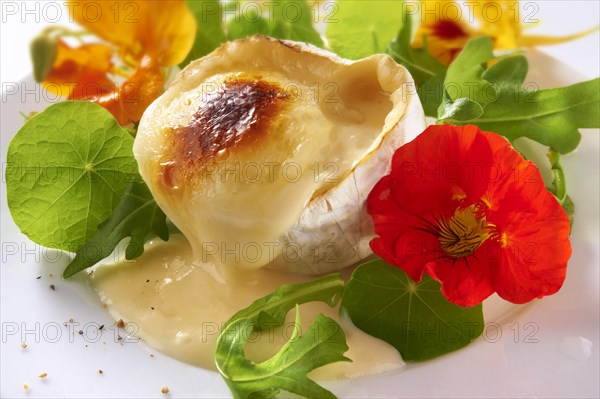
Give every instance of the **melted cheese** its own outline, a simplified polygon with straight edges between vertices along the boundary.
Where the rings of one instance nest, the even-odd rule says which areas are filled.
[[[90,281],[112,316],[134,326],[138,336],[155,348],[182,361],[214,370],[214,352],[217,338],[222,325],[234,314],[258,298],[268,294],[284,283],[294,283],[309,280],[304,276],[284,273],[264,269],[240,272],[229,269],[226,276],[213,266],[192,261],[192,252],[186,240],[180,236],[173,236],[169,242],[154,242],[148,245],[144,255],[133,262],[100,266],[91,275]],[[302,329],[306,330],[319,312],[337,320],[343,328],[349,348],[345,355],[354,361],[333,363],[313,371],[310,376],[319,379],[336,379],[356,377],[401,368],[404,364],[397,351],[386,343],[364,333],[352,325],[350,321],[338,315],[338,308],[333,309],[324,304],[315,302],[300,306]],[[291,334],[295,314],[291,311],[283,328],[264,332],[260,335],[252,336],[245,349],[247,356],[254,361],[264,360],[276,353]]]
[[[277,239],[295,224],[311,199],[339,183],[377,144],[387,115],[393,107],[388,94],[382,91],[374,75],[367,76],[348,85],[340,97],[338,85],[290,81],[284,75],[257,70],[249,72],[234,72],[214,75],[187,91],[179,93],[163,110],[160,121],[163,147],[159,167],[150,178],[150,186],[161,206],[190,242],[200,261],[244,268],[258,268],[274,260],[286,249]]]
[[[224,44],[212,53],[193,62],[181,71],[166,91],[145,112],[140,122],[133,148],[140,172],[160,207],[188,239],[198,260],[232,267],[251,269],[265,266],[303,273],[323,273],[352,265],[371,253],[368,244],[373,234],[372,223],[364,211],[366,197],[378,180],[389,171],[391,157],[395,149],[412,139],[425,128],[423,112],[408,71],[383,53],[355,61],[346,60],[310,45],[254,36]],[[333,259],[315,256],[314,246],[324,250],[336,246],[338,255]],[[285,257],[288,244],[303,251],[291,261]]]

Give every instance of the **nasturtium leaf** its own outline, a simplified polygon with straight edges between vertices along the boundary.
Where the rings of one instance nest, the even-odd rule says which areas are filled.
[[[282,1],[261,4],[247,1],[230,2],[225,5],[227,12],[235,14],[226,22],[227,37],[229,41],[257,34],[261,34],[276,38],[310,43],[323,48],[323,41],[320,35],[316,30],[313,23],[313,13],[305,0],[284,0]]]
[[[338,11],[324,22],[326,27],[325,34],[331,49],[343,58],[357,59],[378,53],[383,53],[402,25],[403,21],[402,3],[397,1],[381,0],[362,1],[352,0],[339,0],[335,3]]]
[[[452,103],[460,98],[467,98],[479,104],[483,107],[488,103],[496,100],[497,96],[497,92],[496,87],[481,77],[485,71],[485,64],[490,60],[494,58],[491,38],[487,36],[482,36],[470,40],[448,68],[444,85],[444,89]]]
[[[483,116],[475,119],[463,120],[447,119],[439,122],[461,125],[466,124],[476,124],[480,129],[500,134],[512,141],[520,137],[527,137],[537,142],[553,148],[559,153],[563,154],[573,151],[577,146],[581,138],[578,128],[600,128],[600,77],[592,80],[579,83],[565,87],[534,91],[528,91],[524,89],[514,90],[501,90],[497,100],[486,105]]]
[[[305,42],[321,47],[325,46],[320,35],[316,30],[313,23],[314,15],[308,5],[307,0],[283,0],[274,3],[272,21],[269,27],[269,36],[277,38]]]
[[[251,305],[232,316],[231,321],[241,318],[247,318],[251,320],[257,329],[264,329],[282,326],[285,320],[286,313],[298,304],[315,301],[320,301],[325,303],[332,307],[338,303],[342,295],[345,283],[341,278],[339,273],[333,273],[304,283],[294,284],[285,284],[280,286],[277,290],[270,294],[254,301]]]
[[[215,355],[217,368],[235,398],[274,398],[282,389],[307,398],[336,398],[333,394],[308,378],[307,373],[317,368],[330,363],[350,360],[343,355],[348,349],[342,329],[334,320],[321,314],[318,315],[308,330],[299,336],[300,316],[296,306],[296,317],[293,335],[275,356],[261,363],[257,364],[245,357],[243,348],[250,336],[254,327],[253,322],[246,318],[235,319],[225,327],[218,339]]]
[[[354,272],[345,289],[342,304],[356,326],[367,333],[385,341],[394,346],[406,361],[423,361],[465,347],[482,333],[484,325],[481,304],[466,309],[448,302],[440,291],[440,284],[426,275],[420,283],[416,283],[401,270],[382,261],[376,260],[359,266]]]
[[[125,251],[126,259],[133,259],[140,256],[144,251],[144,243],[151,235],[156,235],[166,241],[170,237],[166,221],[166,216],[158,206],[145,183],[133,179],[128,187],[123,197],[108,219],[100,224],[95,235],[77,250],[75,258],[67,267],[62,276],[67,278],[95,264],[110,255],[121,240],[127,237],[131,237]]]
[[[44,246],[73,252],[94,235],[98,225],[109,216],[122,197],[133,176],[137,176],[137,165],[132,153],[133,137],[120,126],[107,110],[91,102],[61,102],[53,105],[26,121],[10,143],[7,157],[6,180],[8,205],[13,219],[23,233],[33,241]]]
[[[182,69],[191,62],[211,52],[227,40],[223,31],[222,22],[222,5],[220,1],[216,0],[188,0],[188,6],[196,21],[196,33],[194,42],[190,51],[184,61],[178,65]]]
[[[224,4],[225,9],[228,14],[232,15],[225,24],[227,40],[234,40],[258,34],[269,35],[269,23],[267,19],[263,17],[262,12],[258,12],[263,9],[256,4],[251,7],[244,8],[243,15],[240,15],[242,8],[241,2],[237,1]]]

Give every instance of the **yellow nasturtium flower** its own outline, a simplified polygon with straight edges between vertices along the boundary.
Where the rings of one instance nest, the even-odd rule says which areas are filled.
[[[73,47],[59,37],[57,41],[57,49],[52,68],[42,82],[49,91],[67,96],[71,99],[85,99],[98,103],[110,111],[121,125],[138,121],[149,104],[162,93],[164,81],[163,67],[173,66],[183,61],[193,45],[196,29],[196,20],[187,7],[186,0],[169,0],[107,1],[81,0],[69,6],[69,11],[73,20],[104,41],[104,43],[88,43]],[[117,82],[117,77],[125,78]]]
[[[557,37],[523,34],[523,20],[528,16],[520,8],[519,1],[507,0],[484,0],[476,2],[456,2],[451,0],[423,0],[420,5],[421,17],[421,23],[417,30],[413,43],[413,47],[420,48],[424,46],[423,38],[425,38],[429,52],[444,64],[449,65],[470,39],[477,36],[486,35],[491,37],[497,50],[508,50],[539,45],[545,45],[559,43],[575,39],[586,35],[598,29],[597,27],[569,36]],[[465,4],[466,8],[459,7],[461,3]]]

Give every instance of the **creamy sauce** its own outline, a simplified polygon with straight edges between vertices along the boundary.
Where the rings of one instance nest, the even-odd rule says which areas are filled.
[[[309,277],[263,269],[240,271],[231,270],[226,274],[207,263],[194,263],[190,246],[183,236],[175,235],[166,243],[159,241],[149,243],[143,256],[133,261],[99,267],[91,274],[90,281],[111,314],[117,320],[122,319],[135,334],[160,351],[188,363],[214,370],[214,350],[221,327],[231,316],[257,299],[272,292],[282,284],[307,281]],[[300,306],[302,330],[306,330],[318,314],[322,313],[337,320],[343,328],[349,349],[345,354],[352,362],[338,362],[320,368],[311,373],[311,377],[319,379],[337,379],[357,377],[397,369],[404,365],[399,353],[392,346],[365,333],[354,327],[350,321],[340,316],[338,307],[333,309],[322,303],[314,302]],[[295,315],[293,310],[288,313],[286,323],[282,328],[251,336],[245,350],[248,357],[257,362],[265,360],[277,352],[292,333]]]

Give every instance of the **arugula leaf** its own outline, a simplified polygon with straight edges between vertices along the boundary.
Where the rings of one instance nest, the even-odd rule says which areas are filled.
[[[481,36],[468,41],[466,45],[449,67],[446,74],[446,78],[444,84],[444,93],[448,97],[452,103],[460,98],[466,98],[477,103],[483,108],[488,103],[496,100],[497,96],[496,88],[489,82],[482,78],[485,68],[485,63],[494,58],[492,39],[488,36]],[[443,115],[444,103],[440,115]]]
[[[444,83],[444,99],[438,110],[439,119],[437,123],[449,123],[457,125],[476,124],[480,129],[494,132],[502,135],[512,141],[520,137],[527,137],[537,142],[553,148],[561,154],[570,152],[576,148],[581,138],[578,129],[600,127],[600,80],[596,79],[561,88],[533,91],[527,91],[522,87],[527,71],[527,61],[521,56],[511,56],[498,62],[486,71],[485,63],[493,59],[492,43],[489,37],[483,36],[470,40],[466,46],[449,68]],[[483,111],[482,114],[472,102],[478,103]]]
[[[183,62],[178,65],[182,69],[192,61],[197,59],[209,53],[215,49],[222,43],[226,41],[225,34],[222,27],[222,6],[220,0],[188,0],[187,4],[190,10],[196,19],[197,23],[197,29],[195,39],[192,48]]]
[[[421,85],[417,87],[417,92],[426,116],[432,117],[438,119],[438,111],[440,103],[444,99],[443,91],[445,76],[445,72],[431,78]]]
[[[600,128],[600,77],[592,80],[579,83],[566,87],[534,91],[527,91],[521,88],[517,90],[501,90],[497,101],[488,104],[482,116],[478,118],[465,120],[445,119],[438,122],[457,124],[475,124],[481,129],[498,133],[513,141],[520,137],[527,137],[537,142],[553,148],[561,154],[569,153],[577,147],[581,138],[578,128]]]
[[[250,319],[259,330],[281,326],[284,324],[285,318],[290,309],[298,304],[314,301],[320,301],[325,303],[332,307],[338,303],[342,295],[345,283],[341,278],[339,273],[333,273],[304,283],[296,284],[286,284],[282,285],[274,292],[253,302],[251,305],[235,314],[230,320],[231,322],[240,318],[245,318]]]
[[[344,292],[342,303],[355,325],[364,331],[393,345],[401,354],[405,361],[421,361],[433,358],[466,346],[482,333],[484,324],[481,304],[470,308],[463,308],[448,302],[440,292],[440,284],[428,276],[424,276],[422,282],[416,283],[401,270],[382,261],[376,260],[359,266],[353,273]]]
[[[453,102],[449,101],[446,97],[444,105],[440,106],[444,113],[439,119],[452,119],[460,121],[463,120],[470,120],[478,118],[482,115],[484,111],[482,106],[478,103],[467,98],[460,98]]]
[[[422,48],[415,48],[411,47],[412,35],[412,18],[406,16],[403,24],[395,39],[391,43],[385,51],[398,63],[407,68],[415,81],[418,94],[426,116],[437,117],[438,108],[443,98],[443,87],[447,68],[428,52],[426,42],[426,36],[424,39],[425,46]]]
[[[322,301],[333,307],[338,303],[343,293],[344,283],[338,272],[305,283],[295,284],[284,284],[272,293],[255,301],[251,305],[235,314],[226,324],[218,340],[215,356],[218,369],[236,398],[272,398],[282,389],[310,398],[317,397],[334,398],[333,394],[320,386],[306,376],[309,371],[326,364],[339,361],[349,361],[342,355],[348,349],[342,329],[335,321],[321,314],[315,320],[306,333],[299,337],[300,316],[298,306],[303,303],[314,301]],[[286,314],[292,307],[296,307],[296,320],[292,337],[274,357],[262,363],[257,364],[245,358],[243,348],[253,330],[279,327],[284,324]]]
[[[132,177],[137,175],[137,165],[132,153],[133,137],[119,125],[108,111],[98,105],[88,102],[63,102],[52,105],[42,112],[28,119],[9,144],[6,171],[7,200],[13,219],[23,233],[33,241],[43,246],[73,251],[92,237],[98,224],[108,217],[121,198]]]
[[[528,62],[525,56],[519,55],[515,55],[501,59],[483,72],[482,79],[492,84],[500,86],[507,85],[511,87],[521,87],[525,81],[528,70]]]
[[[431,79],[440,76],[445,76],[447,68],[439,61],[428,52],[426,44],[423,48],[415,48],[411,47],[412,35],[412,18],[406,16],[403,24],[397,35],[387,48],[386,51],[396,62],[406,67],[419,87]],[[437,97],[436,108],[441,100],[441,96]]]
[[[350,0],[339,0],[335,3],[338,7],[335,16],[335,21],[324,21],[326,25],[325,34],[331,49],[343,58],[358,59],[377,53],[383,53],[403,23],[403,14],[398,2],[385,0],[360,1]]]
[[[257,365],[245,357],[243,349],[253,330],[253,322],[249,319],[243,318],[232,321],[222,332],[217,342],[215,357],[217,368],[227,384],[235,398],[273,398],[282,389],[309,398],[336,398],[333,394],[307,377],[307,373],[318,367],[334,362],[350,360],[342,355],[348,349],[342,329],[334,320],[321,314],[318,315],[313,323],[305,333],[299,336],[300,317],[297,305],[295,327],[291,338],[275,356]]]
[[[132,180],[123,197],[109,218],[100,224],[96,233],[92,238],[77,250],[75,258],[67,267],[63,273],[63,277],[67,278],[95,264],[110,255],[122,239],[131,236],[131,239],[126,248],[126,259],[133,259],[140,256],[144,251],[144,243],[150,234],[154,233],[164,240],[168,240],[169,234],[165,215],[158,206],[145,183]]]

